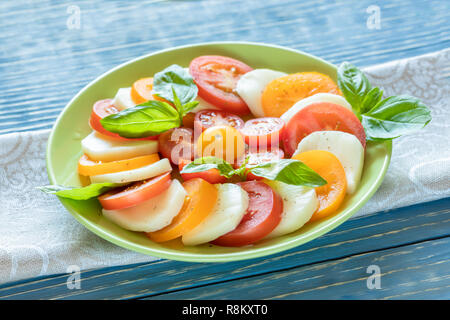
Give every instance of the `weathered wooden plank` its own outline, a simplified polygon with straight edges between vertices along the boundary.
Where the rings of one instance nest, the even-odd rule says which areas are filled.
[[[278,272],[186,290],[150,297],[148,299],[232,299],[250,297],[254,299],[450,299],[450,237],[369,253],[293,269],[288,271]],[[379,289],[375,288],[374,271],[368,267],[379,268]]]
[[[280,254],[253,260],[216,264],[192,263],[162,260],[151,263],[86,271],[81,274],[81,290],[69,290],[66,285],[67,275],[60,275],[47,278],[32,279],[0,286],[0,299],[94,299],[99,298],[122,299],[161,294],[178,290],[201,286],[278,271],[287,270],[291,268],[329,261],[367,252],[405,245],[422,241],[450,235],[450,198],[358,218],[348,221],[335,230],[307,244]],[[240,298],[251,297],[247,295]]]
[[[56,118],[57,112],[47,115],[35,110],[61,110],[71,97],[86,84],[97,76],[120,63],[143,54],[177,45],[209,41],[228,40],[260,41],[283,45],[307,51],[336,63],[347,60],[363,66],[434,51],[448,47],[450,43],[450,11],[445,1],[419,1],[405,0],[377,3],[381,10],[381,30],[370,30],[366,27],[367,7],[374,4],[371,0],[354,1],[346,0],[331,1],[251,0],[243,2],[239,0],[114,2],[110,1],[77,1],[81,14],[81,29],[70,30],[65,26],[69,15],[65,9],[74,2],[37,1],[32,3],[24,1],[0,2],[0,105],[0,133],[50,128]],[[9,113],[19,117],[6,117]]]

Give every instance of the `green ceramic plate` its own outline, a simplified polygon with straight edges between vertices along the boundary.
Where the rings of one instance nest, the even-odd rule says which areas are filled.
[[[114,96],[118,88],[130,86],[136,79],[150,76],[172,64],[187,66],[192,59],[201,55],[221,55],[228,56],[241,60],[254,68],[269,68],[290,73],[304,71],[316,71],[327,74],[336,80],[336,67],[318,58],[296,50],[266,44],[239,42],[221,42],[184,46],[166,50],[144,56],[119,66],[97,78],[78,93],[67,105],[57,120],[49,137],[47,152],[47,164],[49,179],[52,184],[60,184],[68,186],[81,186],[83,182],[77,174],[77,162],[82,153],[80,142],[91,130],[88,121],[93,103],[98,100]],[[184,247],[179,240],[161,244],[152,242],[144,234],[125,230],[117,226],[102,216],[100,206],[96,200],[78,202],[61,198],[62,203],[76,219],[94,233],[107,240],[122,247],[149,255],[178,260],[205,262],[229,261],[259,257],[289,249],[312,240],[335,228],[355,214],[373,195],[381,183],[389,165],[391,152],[391,142],[384,143],[368,143],[362,180],[357,192],[346,200],[339,211],[334,215],[324,220],[309,224],[294,233],[274,239],[261,242],[255,245],[239,248],[230,248],[207,245],[191,247]]]

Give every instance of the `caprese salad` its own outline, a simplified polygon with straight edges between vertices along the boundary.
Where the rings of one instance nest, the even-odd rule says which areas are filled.
[[[431,120],[430,111],[416,98],[404,95],[383,98],[381,89],[372,86],[365,75],[356,67],[348,63],[340,64],[337,84],[327,75],[311,71],[290,73],[268,69],[254,69],[244,62],[225,56],[201,56],[193,59],[187,68],[175,64],[147,78],[138,79],[127,88],[119,88],[115,97],[95,102],[88,120],[93,131],[81,141],[82,155],[78,162],[78,174],[89,177],[91,184],[81,188],[54,186],[41,187],[42,191],[77,200],[84,200],[97,197],[105,217],[125,229],[145,233],[152,241],[163,242],[179,238],[187,246],[210,243],[221,246],[243,246],[294,232],[309,222],[324,218],[337,212],[347,195],[354,193],[358,188],[364,165],[366,142],[388,140],[424,127]]]

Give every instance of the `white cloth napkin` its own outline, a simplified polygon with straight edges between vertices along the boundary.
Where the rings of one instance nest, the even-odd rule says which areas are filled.
[[[85,269],[150,261],[156,258],[133,252],[114,245],[98,237],[79,224],[64,208],[55,196],[43,194],[34,187],[48,184],[45,163],[45,148],[49,130],[31,132],[16,133],[0,136],[0,283],[42,275],[69,272],[70,267]],[[448,77],[450,62],[450,49],[422,56],[388,63],[365,69],[373,84],[383,88],[386,95],[402,94],[410,94],[418,97],[431,107],[433,120],[426,129],[416,134],[400,138],[394,142],[393,155],[389,170],[380,189],[357,215],[362,215],[433,200],[450,196],[450,109],[448,105],[450,88]]]

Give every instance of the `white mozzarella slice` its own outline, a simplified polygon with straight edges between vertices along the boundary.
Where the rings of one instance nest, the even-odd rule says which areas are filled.
[[[354,193],[357,188],[360,181],[364,163],[364,148],[358,139],[353,135],[345,132],[337,131],[318,131],[310,134],[300,141],[294,155],[303,152],[313,150],[324,150],[333,153],[340,161],[345,171],[347,182],[347,193],[350,194]]]
[[[324,102],[333,103],[344,107],[352,111],[352,107],[342,96],[329,93],[318,93],[314,95],[303,99],[302,99],[296,103],[281,116],[280,118],[284,120],[286,124],[298,111],[313,103]]]
[[[136,105],[132,99],[131,96],[131,87],[127,87],[129,88],[121,88],[117,91],[116,95],[113,100],[113,104],[117,109],[121,110],[133,107]]]
[[[182,207],[187,193],[178,180],[173,180],[171,184],[167,190],[152,198],[133,207],[117,210],[102,210],[104,216],[118,225],[128,230],[143,232],[153,232],[161,229],[169,225],[174,217],[178,214]]]
[[[108,137],[95,131],[94,131],[81,141],[82,149],[83,151],[91,160],[108,162],[111,161],[127,159],[139,156],[152,154],[158,152],[158,141],[148,140],[124,141],[119,141]]]
[[[264,180],[264,182],[270,186],[274,191],[280,195],[283,200],[283,211],[281,220],[278,226],[265,238],[272,238],[284,235],[295,231],[302,227],[305,223],[309,221],[311,217],[318,207],[319,203],[314,189],[306,187],[291,185],[278,181]]]
[[[223,184],[216,184],[215,186],[218,190],[217,202],[211,213],[195,228],[182,236],[182,242],[186,245],[196,245],[208,242],[214,240],[223,235],[233,230],[237,227],[247,210],[249,201],[247,192],[243,190],[240,186],[230,183]]]
[[[262,94],[266,86],[272,81],[276,79],[286,75],[286,73],[281,72],[268,69],[255,69],[245,74],[241,77],[237,83],[236,90],[240,97],[245,101],[249,108],[252,114],[256,117],[265,117],[261,102]]]
[[[168,159],[164,158],[154,163],[135,169],[107,174],[91,176],[90,179],[92,183],[126,183],[148,179],[160,175],[164,173],[173,170]]]

